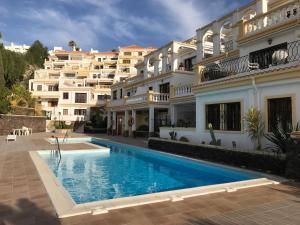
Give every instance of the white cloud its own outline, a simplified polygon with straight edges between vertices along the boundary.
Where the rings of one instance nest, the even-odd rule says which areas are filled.
[[[155,10],[153,15],[149,14],[148,9],[144,8],[140,9],[142,13],[144,9],[147,14],[135,14],[122,8],[127,0],[52,0],[55,1],[37,9],[35,4],[29,4],[22,9],[18,9],[14,16],[19,17],[27,23],[21,30],[20,34],[25,35],[27,40],[32,40],[39,39],[48,46],[60,45],[66,47],[69,40],[75,40],[80,47],[86,49],[98,47],[101,50],[107,50],[107,40],[112,39],[118,43],[137,43],[137,41],[161,38],[167,42],[171,39],[184,39],[195,35],[195,30],[201,26],[211,21],[212,16],[222,13],[222,12],[235,4],[233,1],[225,4],[225,0],[216,0],[209,2],[202,0],[147,0],[147,3],[153,4]],[[0,6],[0,12],[6,9]]]
[[[208,22],[208,18],[205,17],[204,13],[200,7],[198,7],[196,0],[154,0],[156,4],[164,8],[163,12],[166,12],[168,16],[170,21],[174,23],[174,27],[177,29],[173,32],[177,37],[184,38],[190,37],[195,35],[195,31],[199,26],[204,24]]]

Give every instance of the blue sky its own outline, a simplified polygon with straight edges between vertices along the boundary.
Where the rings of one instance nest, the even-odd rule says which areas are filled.
[[[75,40],[79,47],[85,50],[92,48],[102,51],[107,51],[122,46],[136,44],[143,46],[149,46],[158,47],[172,40],[184,40],[195,35],[196,29],[233,10],[237,7],[248,3],[251,0],[135,0],[1,0],[0,7],[0,31],[3,35],[3,39],[5,43],[12,42],[22,44],[30,44],[35,40],[40,40],[49,48],[53,48],[53,46],[62,46],[66,48],[69,40]]]

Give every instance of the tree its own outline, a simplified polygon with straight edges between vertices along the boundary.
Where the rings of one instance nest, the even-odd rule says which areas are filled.
[[[77,46],[76,42],[72,40],[70,42],[69,40],[68,46],[73,50],[71,51],[75,51]]]
[[[31,65],[35,65],[41,68],[43,67],[45,59],[48,58],[48,48],[44,46],[43,45],[39,40],[36,40],[31,46],[27,52],[25,56],[27,62]]]
[[[247,125],[246,131],[247,131],[252,141],[257,141],[257,145],[256,149],[259,150],[261,150],[261,139],[264,134],[264,130],[265,126],[264,127],[263,117],[260,111],[257,109],[253,107],[251,107],[246,114],[244,118]]]
[[[3,66],[2,51],[3,46],[1,42],[0,45],[0,90],[2,90],[5,86],[4,70]],[[2,34],[0,31],[0,41],[2,37]]]
[[[2,47],[0,50],[1,51],[2,59],[2,63],[4,72],[4,76],[6,83],[6,87],[10,88],[16,83],[22,81],[23,77],[27,64],[27,63],[23,54],[18,53],[7,50]]]
[[[0,93],[0,113],[5,114],[9,112],[10,108],[10,103],[8,99],[8,98],[10,94],[10,90],[5,87],[0,87],[1,88]]]
[[[0,44],[0,92],[5,86],[6,81],[5,83],[4,73],[3,62],[2,56],[2,52],[1,49],[3,48],[2,44]]]
[[[10,97],[10,102],[12,106],[29,107],[31,108],[35,106],[35,100],[32,98],[31,94],[23,85],[19,84],[14,84],[12,88],[12,93]]]

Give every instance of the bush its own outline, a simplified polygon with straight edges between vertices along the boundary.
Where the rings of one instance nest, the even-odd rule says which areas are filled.
[[[63,122],[56,122],[54,126],[55,126],[55,129],[73,129],[73,126],[72,125],[68,125]]]
[[[184,142],[189,142],[189,139],[187,137],[183,136],[181,137],[180,137],[179,141]]]
[[[251,152],[235,151],[218,146],[206,145],[195,145],[181,142],[177,142],[155,138],[150,138],[148,142],[148,147],[154,149],[165,152],[189,157],[199,159],[222,163],[235,166],[246,167],[250,169],[259,170],[270,171],[275,174],[283,175],[285,173],[286,163],[286,159],[274,156],[275,155],[261,154]]]

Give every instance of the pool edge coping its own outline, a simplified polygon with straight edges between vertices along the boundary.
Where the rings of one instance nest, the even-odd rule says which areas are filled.
[[[59,218],[63,218],[85,214],[90,214],[94,215],[107,213],[111,210],[153,203],[163,202],[167,201],[174,202],[183,200],[187,198],[215,193],[226,192],[233,192],[245,188],[274,184],[278,184],[286,180],[285,179],[258,172],[254,171],[250,171],[255,174],[263,174],[266,178],[260,178],[242,181],[219,184],[190,188],[169,191],[133,196],[114,199],[104,200],[79,204],[76,204],[70,195],[53,173],[48,166],[40,156],[38,151],[29,151],[29,153],[52,203]],[[150,149],[148,150],[155,151],[165,154],[195,161],[208,163],[214,165],[249,173],[249,170],[229,166],[205,161],[163,152]],[[82,139],[97,139],[107,141],[118,144],[124,144],[106,139],[91,137],[86,137]],[[129,146],[137,147],[137,146],[125,144]],[[144,150],[148,148],[140,147]]]

